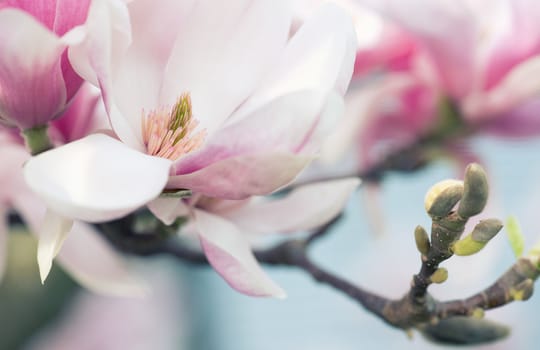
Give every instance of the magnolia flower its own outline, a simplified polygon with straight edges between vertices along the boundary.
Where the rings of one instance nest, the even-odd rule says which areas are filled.
[[[540,51],[540,33],[536,25],[540,11],[537,2],[527,0],[519,1],[502,0],[492,1],[427,1],[419,0],[397,1],[380,1],[356,0],[357,7],[364,3],[376,11],[383,24],[379,30],[379,40],[373,45],[358,52],[356,68],[361,73],[372,67],[384,68],[387,73],[379,79],[361,84],[347,95],[346,119],[329,142],[324,152],[328,159],[333,159],[354,143],[360,144],[363,165],[368,166],[389,151],[409,144],[436,127],[440,120],[439,107],[442,99],[449,99],[459,107],[463,121],[470,127],[480,131],[495,133],[506,136],[522,136],[537,135],[540,131],[540,120],[537,116],[539,84],[528,76],[536,76]]]
[[[151,203],[150,207],[164,223],[170,224],[179,216],[189,218],[181,230],[182,235],[193,235],[197,237],[209,262],[231,287],[245,294],[256,296],[271,296],[280,298],[285,297],[285,292],[263,272],[251,251],[251,245],[269,234],[285,234],[314,229],[334,218],[343,210],[349,196],[359,183],[356,178],[317,183],[300,187],[281,198],[253,197],[245,200],[226,200],[202,196],[198,196],[180,201],[169,198],[161,198]]]
[[[81,42],[81,27],[86,21],[91,0],[58,1],[28,0],[5,0],[0,2],[0,123],[10,126],[16,126],[23,130],[43,126],[60,115],[75,95],[83,81],[75,72],[68,58],[68,52],[71,46]]]
[[[86,287],[96,292],[117,295],[131,295],[144,293],[146,286],[136,277],[136,273],[129,265],[91,226],[76,222],[73,228],[74,235],[64,243],[64,248],[58,257],[60,264],[79,282]],[[23,165],[30,157],[19,136],[8,129],[0,128],[0,135],[0,194],[0,276],[4,270],[4,264],[6,256],[6,244],[8,227],[6,219],[10,211],[15,210],[28,226],[30,231],[38,235],[41,231],[41,222],[45,209],[45,205],[28,187],[24,181],[23,174]],[[52,124],[50,131],[54,139],[67,142],[88,133],[93,127],[89,120],[96,122],[92,115],[97,101],[97,95],[83,87],[74,98],[62,119]],[[68,131],[64,127],[68,120],[72,127]]]
[[[49,210],[39,247],[39,260],[42,279],[46,277],[52,259],[68,232],[71,219],[98,222],[119,218],[152,201],[164,190],[190,189],[196,195],[236,200],[269,193],[289,183],[313,157],[326,129],[334,123],[342,107],[342,98],[352,74],[355,48],[354,29],[346,14],[336,7],[329,5],[324,7],[289,38],[291,15],[287,1],[258,0],[225,2],[215,1],[162,1],[157,7],[155,1],[143,0],[128,4],[134,33],[131,45],[104,60],[99,54],[107,54],[111,41],[95,42],[94,50],[81,55],[76,66],[83,76],[101,87],[112,127],[119,139],[103,134],[95,134],[32,158],[24,167],[27,184],[47,203]]]

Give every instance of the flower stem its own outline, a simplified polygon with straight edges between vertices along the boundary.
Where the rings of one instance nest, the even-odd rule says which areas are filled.
[[[53,146],[48,136],[47,130],[48,126],[44,125],[24,130],[21,133],[25,141],[26,146],[29,151],[32,155],[36,155],[43,152],[53,148]]]

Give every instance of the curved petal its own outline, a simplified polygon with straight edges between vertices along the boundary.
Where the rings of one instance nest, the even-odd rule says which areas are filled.
[[[283,53],[272,70],[261,83],[256,91],[240,108],[231,119],[239,120],[275,98],[292,92],[311,89],[328,91],[335,89],[342,95],[350,82],[353,70],[356,46],[356,37],[351,18],[340,8],[331,4],[326,4],[298,30],[289,42]]]
[[[40,233],[38,246],[37,257],[41,281],[43,284],[51,269],[53,260],[59,252],[62,245],[73,225],[73,220],[65,218],[51,211],[47,211],[46,215],[40,228]]]
[[[99,233],[89,225],[77,222],[73,226],[72,232],[65,242],[62,249],[58,255],[57,259],[68,272],[81,284],[95,292],[102,294],[120,296],[144,296],[150,288],[133,267],[129,265],[127,260],[104,240]]]
[[[93,0],[89,9],[87,19],[82,29],[85,35],[84,39],[79,44],[70,46],[68,53],[69,61],[77,73],[86,80],[101,89],[105,106],[108,112],[111,107],[112,82],[113,74],[121,59],[124,55],[131,41],[131,28],[129,16],[125,1],[119,0]]]
[[[249,244],[243,233],[236,228],[233,224],[217,216],[196,209],[195,214],[195,219],[203,249],[208,260],[213,267],[225,280],[231,287],[242,293],[253,296],[270,296],[279,298],[283,298],[286,296],[283,290],[272,281],[262,270],[252,254]]]
[[[243,199],[253,195],[263,195],[268,194],[289,183],[302,171],[312,159],[311,157],[297,155],[286,153],[266,153],[260,154],[233,157],[215,163],[196,171],[182,175],[171,176],[167,188],[186,188],[207,196],[225,199]]]
[[[183,174],[196,171],[218,161],[237,156],[260,153],[277,152],[284,152],[297,153],[308,138],[318,120],[319,115],[326,98],[326,93],[322,91],[309,90],[295,92],[275,99],[241,120],[217,131],[200,151],[194,152],[178,160],[174,165],[176,174]]]
[[[241,0],[232,2],[198,1],[189,14],[176,27],[178,36],[165,71],[163,87],[161,93],[161,104],[172,104],[183,92],[190,92],[193,105],[193,113],[210,135],[249,95],[285,46],[290,26],[291,14],[284,0]]]
[[[253,202],[243,207],[223,214],[229,220],[246,232],[261,233],[286,233],[312,229],[324,224],[332,219],[341,212],[351,194],[360,183],[360,179],[354,178],[306,185],[296,189],[285,197],[276,199],[263,199],[257,202]]]
[[[16,125],[23,129],[43,125],[54,118],[63,109],[66,102],[66,91],[61,66],[61,56],[66,46],[61,40],[29,15],[19,10],[9,8],[0,10],[0,83],[0,119],[6,120],[11,124]]]
[[[101,134],[95,134],[41,154],[30,159],[24,167],[24,177],[30,188],[47,203],[48,207],[64,216],[91,222],[106,221],[121,217],[137,209],[158,196],[166,184],[171,162],[165,159],[149,156],[133,150],[116,140]]]

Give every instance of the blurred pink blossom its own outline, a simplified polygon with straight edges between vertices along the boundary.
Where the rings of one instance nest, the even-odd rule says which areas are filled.
[[[378,40],[358,52],[356,66],[356,82],[346,98],[346,118],[330,141],[324,155],[330,160],[357,142],[361,147],[363,165],[367,167],[389,151],[405,146],[437,127],[440,120],[439,107],[443,98],[449,99],[459,107],[462,118],[471,128],[504,136],[531,136],[540,134],[539,102],[540,80],[533,78],[539,74],[540,50],[540,31],[537,25],[540,15],[540,5],[532,0],[509,1],[461,0],[430,1],[426,0],[386,1],[356,0],[357,8],[366,5],[383,24],[378,31]],[[369,81],[365,73],[378,67],[382,75]]]

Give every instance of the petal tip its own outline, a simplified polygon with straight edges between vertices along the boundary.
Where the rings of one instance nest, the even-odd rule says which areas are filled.
[[[40,275],[41,284],[44,285],[46,279],[52,267],[52,260],[50,259],[45,259],[43,258],[38,260],[39,273]]]

